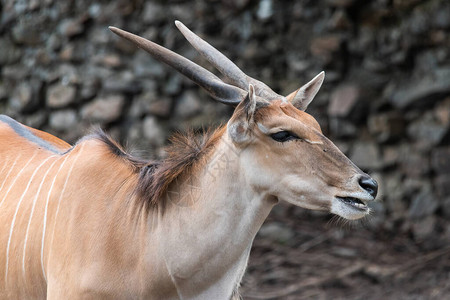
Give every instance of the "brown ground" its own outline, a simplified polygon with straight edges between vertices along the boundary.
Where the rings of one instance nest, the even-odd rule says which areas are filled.
[[[450,299],[450,237],[445,231],[423,241],[414,240],[409,233],[395,234],[395,230],[385,230],[358,223],[349,225],[327,216],[313,215],[292,207],[285,206],[282,213],[272,213],[266,223],[277,222],[293,230],[295,236],[284,243],[274,241],[274,237],[257,236],[250,258],[247,274],[244,278],[241,290],[244,299],[402,299]],[[446,225],[447,220],[441,220]]]

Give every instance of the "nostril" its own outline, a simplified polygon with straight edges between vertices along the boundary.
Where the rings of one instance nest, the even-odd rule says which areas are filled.
[[[372,196],[375,198],[377,194],[378,189],[378,185],[376,181],[370,177],[368,176],[363,176],[359,179],[359,183],[361,187],[365,190]]]

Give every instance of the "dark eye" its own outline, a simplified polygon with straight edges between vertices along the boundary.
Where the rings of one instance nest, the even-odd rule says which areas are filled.
[[[288,131],[281,131],[271,135],[271,138],[278,142],[284,142],[295,139],[298,139],[298,137],[294,134]]]

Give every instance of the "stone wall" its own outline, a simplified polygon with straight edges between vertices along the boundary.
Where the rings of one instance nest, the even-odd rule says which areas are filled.
[[[162,1],[125,0],[105,1],[4,0],[1,7],[0,40],[0,113],[7,114],[30,126],[45,130],[72,142],[88,132],[94,126],[101,126],[121,141],[131,145],[145,156],[160,156],[162,146],[172,131],[193,127],[215,126],[226,121],[233,110],[213,101],[195,85],[142,51],[112,34],[107,27],[111,25],[137,33],[207,66],[177,31],[172,21],[178,19],[222,51],[250,75],[263,81],[280,93],[287,94],[305,83],[323,69],[327,72],[323,88],[308,111],[318,119],[325,133],[363,169],[372,173],[380,182],[382,204],[375,205],[375,213],[370,226],[410,234],[416,240],[428,239],[441,232],[450,232],[450,166],[450,2],[443,0],[386,0],[364,1],[351,0],[291,1],[260,0]]]

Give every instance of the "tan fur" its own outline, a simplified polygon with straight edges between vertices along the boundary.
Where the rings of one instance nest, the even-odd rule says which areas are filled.
[[[336,196],[365,195],[357,180],[362,173],[324,136],[314,118],[284,100],[261,105],[241,103],[226,126],[197,138],[192,135],[174,137],[167,158],[160,162],[146,162],[130,155],[102,132],[86,137],[71,148],[57,138],[30,129],[34,135],[44,139],[59,151],[38,146],[39,140],[23,138],[9,124],[0,122],[0,224],[0,299],[227,299],[239,297],[236,291],[244,272],[253,239],[273,206],[282,200],[307,208],[332,211],[354,219],[355,215],[336,205]],[[272,140],[270,134],[282,130],[288,130],[296,134],[300,139],[283,143]],[[231,135],[230,128],[238,128]]]
[[[317,93],[324,79],[323,72],[286,98],[275,93],[265,84],[246,75],[222,54],[191,32],[180,22],[175,23],[192,44],[229,79],[231,84],[226,84],[213,74],[188,60],[152,42],[111,26],[112,31],[142,47],[156,58],[170,65],[204,88],[218,101],[237,106],[226,126],[197,138],[192,133],[185,136],[176,135],[167,149],[167,158],[161,161],[144,161],[129,154],[102,132],[83,138],[73,147],[51,135],[22,125],[8,117],[0,115],[0,257],[0,299],[155,299],[160,300],[183,299],[204,300],[239,299],[238,288],[245,271],[253,239],[274,205],[283,200],[308,209],[326,210],[348,219],[362,218],[370,211],[366,204],[375,199],[377,184],[354,165],[323,135],[318,122],[304,111]]]
[[[24,127],[28,129],[30,131],[36,136],[48,142],[54,146],[58,149],[62,151],[66,151],[70,149],[71,145],[64,141],[46,132],[29,127],[24,125]]]

